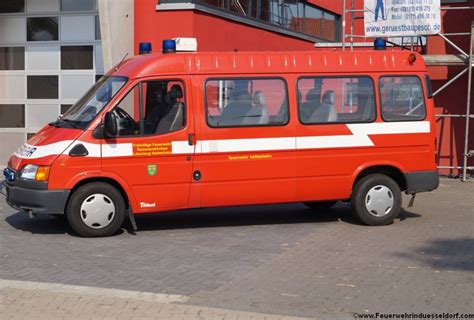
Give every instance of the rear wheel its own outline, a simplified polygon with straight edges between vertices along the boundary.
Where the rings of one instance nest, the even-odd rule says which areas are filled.
[[[325,210],[329,209],[334,206],[337,202],[338,201],[320,201],[318,202],[303,202],[305,203],[303,204],[312,209],[319,210]]]
[[[399,214],[401,207],[401,192],[397,183],[389,177],[381,174],[373,174],[365,177],[358,181],[353,190],[351,201],[354,214],[364,223],[371,226],[384,225],[391,223]]]
[[[72,229],[80,235],[86,237],[93,237],[110,236],[117,232],[123,223],[125,216],[125,204],[122,195],[117,189],[110,185],[105,183],[98,182],[84,185],[77,189],[71,196],[66,211],[68,221]]]

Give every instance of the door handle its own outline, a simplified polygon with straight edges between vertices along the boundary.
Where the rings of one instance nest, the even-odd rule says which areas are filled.
[[[188,143],[190,146],[194,145],[194,135],[193,133],[189,133],[188,136]]]

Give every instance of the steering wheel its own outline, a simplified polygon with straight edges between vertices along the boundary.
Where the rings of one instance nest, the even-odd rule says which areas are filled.
[[[133,134],[134,130],[137,128],[137,124],[135,121],[126,111],[119,107],[118,107],[114,110],[116,114],[118,119],[118,123],[119,131],[123,134]]]

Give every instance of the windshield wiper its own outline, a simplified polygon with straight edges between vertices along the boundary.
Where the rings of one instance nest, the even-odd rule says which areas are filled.
[[[81,128],[81,127],[78,123],[72,120],[66,119],[62,119],[60,118],[54,122],[49,123],[49,125],[60,128],[76,128],[74,129]]]

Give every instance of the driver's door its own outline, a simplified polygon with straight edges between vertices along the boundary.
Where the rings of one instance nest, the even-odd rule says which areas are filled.
[[[189,79],[161,78],[159,79],[150,79],[140,82],[122,98],[113,109],[118,127],[118,135],[113,138],[107,138],[102,141],[102,169],[109,174],[120,177],[133,191],[135,200],[130,199],[133,212],[151,212],[187,208],[192,172],[194,147],[188,144],[188,135],[193,133],[194,126],[188,103],[191,101]]]

